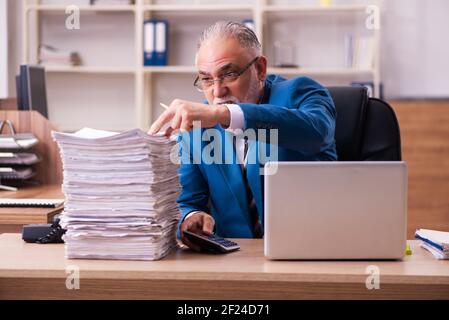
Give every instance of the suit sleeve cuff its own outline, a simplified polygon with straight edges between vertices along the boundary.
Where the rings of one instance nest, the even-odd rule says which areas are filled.
[[[229,127],[225,129],[231,132],[233,132],[236,130],[244,130],[244,126],[245,122],[244,114],[240,106],[236,104],[226,104],[225,106],[227,107],[230,113],[230,122]]]
[[[193,211],[189,213],[184,217],[183,221],[184,221],[191,216],[199,212],[202,212],[200,211],[196,210],[198,211]]]

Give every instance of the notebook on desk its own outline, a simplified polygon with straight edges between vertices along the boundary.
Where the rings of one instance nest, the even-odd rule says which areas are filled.
[[[0,198],[0,207],[39,207],[56,208],[60,206],[64,203],[64,199],[24,199],[4,198]]]
[[[415,234],[415,238],[421,240],[421,247],[427,250],[433,254],[435,258],[443,260],[449,260],[449,232],[438,231],[434,230],[422,229],[418,229]]]

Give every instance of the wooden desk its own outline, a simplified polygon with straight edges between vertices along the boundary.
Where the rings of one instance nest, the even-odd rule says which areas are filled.
[[[403,261],[361,261],[351,262],[335,261],[331,262],[269,261],[263,257],[263,240],[251,239],[236,239],[242,247],[241,251],[225,255],[201,254],[179,249],[163,260],[146,262],[138,261],[72,260],[64,259],[64,248],[62,244],[44,245],[23,243],[18,234],[2,234],[0,238],[0,299],[146,299],[351,299],[393,299],[400,298],[449,299],[449,261],[439,261],[418,246],[418,241],[410,241],[414,255],[406,257]],[[68,265],[78,266],[80,271],[80,290],[67,290],[65,284],[67,275],[65,271]],[[367,290],[365,283],[367,278],[366,267],[374,264],[380,268],[380,290]]]
[[[39,223],[46,223],[51,222],[53,216],[61,211],[63,207],[62,206],[57,208],[10,208],[12,207],[4,208],[0,208],[0,233],[13,232],[21,232],[24,224]],[[64,196],[59,185],[46,185],[48,186],[29,187],[20,189],[17,191],[2,191],[0,194],[0,198],[64,198]]]

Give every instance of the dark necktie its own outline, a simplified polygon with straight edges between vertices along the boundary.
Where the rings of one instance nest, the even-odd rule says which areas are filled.
[[[259,219],[259,217],[255,201],[247,179],[246,168],[244,164],[240,167],[242,167],[242,173],[245,186],[247,199],[249,207],[249,211],[251,219],[253,236],[255,238],[263,238],[263,229]],[[248,144],[248,139],[245,135],[244,140],[244,163],[246,158],[248,150],[249,145]]]

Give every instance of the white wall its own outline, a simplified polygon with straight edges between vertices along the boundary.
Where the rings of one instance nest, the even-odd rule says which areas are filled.
[[[383,29],[382,70],[382,75],[387,97],[426,98],[449,98],[449,0],[433,0],[429,1],[417,0],[386,0],[385,5],[385,12]]]
[[[19,67],[21,60],[21,20],[22,22],[21,15],[22,14],[21,7],[21,1],[13,0],[2,0],[8,3],[7,13],[8,11],[8,69],[9,97],[16,97],[15,84],[15,76],[19,71]]]
[[[4,98],[8,97],[8,85],[9,81],[8,76],[9,75],[8,70],[8,37],[7,8],[7,0],[0,0],[0,98]]]

